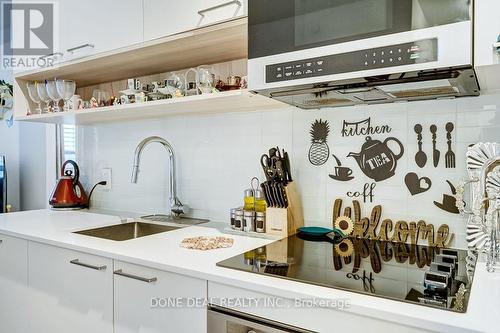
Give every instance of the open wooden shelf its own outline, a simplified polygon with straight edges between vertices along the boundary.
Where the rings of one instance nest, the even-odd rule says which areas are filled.
[[[75,80],[80,88],[95,84],[114,81],[197,66],[204,64],[220,63],[237,59],[247,58],[247,18],[240,18],[217,24],[130,46],[59,64],[49,68],[44,68],[21,73],[15,77],[18,82],[35,81],[43,82],[45,80],[55,78]]]
[[[183,97],[154,101],[88,109],[73,111],[25,116],[16,117],[16,121],[22,121],[48,123],[59,123],[83,125],[89,125],[108,122],[115,122],[133,120],[161,118],[176,115],[208,114],[262,110],[279,108],[284,106],[285,104],[269,98],[252,94],[246,90],[235,90],[232,91],[201,95]]]

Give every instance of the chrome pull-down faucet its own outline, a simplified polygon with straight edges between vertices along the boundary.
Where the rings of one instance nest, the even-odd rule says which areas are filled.
[[[175,160],[175,156],[173,148],[168,141],[160,137],[156,136],[151,136],[141,141],[137,146],[135,151],[134,158],[131,180],[132,183],[137,183],[138,176],[141,157],[142,152],[145,147],[150,143],[158,143],[162,145],[168,151],[170,164],[169,177],[170,197],[169,199],[171,210],[174,216],[178,216],[186,213],[187,207],[183,205],[177,196],[176,168]]]

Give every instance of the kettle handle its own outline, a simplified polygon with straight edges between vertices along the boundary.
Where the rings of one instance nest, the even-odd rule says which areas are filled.
[[[403,156],[404,152],[404,147],[402,143],[396,138],[392,137],[388,137],[384,142],[384,146],[385,144],[387,147],[387,143],[390,141],[394,141],[398,144],[400,148],[400,152],[396,155],[395,153],[395,157],[397,161],[398,160]]]
[[[79,178],[79,168],[77,164],[72,160],[68,160],[64,162],[61,168],[61,176],[64,176],[65,168],[68,165],[66,164],[70,164],[73,166],[75,173],[73,180],[73,186],[75,186],[78,184]]]

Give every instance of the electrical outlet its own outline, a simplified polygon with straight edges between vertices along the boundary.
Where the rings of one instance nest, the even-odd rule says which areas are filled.
[[[101,175],[99,181],[106,181],[106,185],[101,186],[99,187],[103,190],[111,190],[112,188],[112,169],[110,168],[104,168],[102,169],[101,170]]]

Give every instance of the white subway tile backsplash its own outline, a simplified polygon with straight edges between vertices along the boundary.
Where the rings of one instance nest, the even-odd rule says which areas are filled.
[[[261,155],[274,145],[289,151],[293,168],[292,172],[300,193],[307,225],[331,226],[333,200],[343,198],[344,206],[352,206],[353,198],[361,202],[363,216],[369,216],[374,205],[383,205],[382,219],[417,221],[422,219],[435,225],[448,224],[455,235],[454,246],[465,247],[465,218],[443,211],[434,205],[432,201],[441,201],[443,194],[452,194],[446,180],[456,184],[465,174],[464,158],[467,145],[479,141],[500,141],[500,94],[471,98],[347,107],[305,111],[286,106],[279,110],[215,115],[190,116],[84,127],[79,130],[79,160],[84,181],[89,185],[99,181],[100,170],[105,167],[113,169],[113,187],[111,191],[95,190],[93,205],[100,208],[147,213],[168,212],[168,155],[160,145],[152,145],[144,151],[141,166],[141,174],[137,184],[130,184],[130,177],[134,151],[138,142],[148,136],[157,135],[169,140],[176,152],[178,177],[178,194],[181,200],[192,208],[192,215],[218,221],[227,221],[230,207],[242,205],[243,190],[250,187],[250,179],[256,175],[262,182],[265,178],[259,161]],[[346,156],[351,152],[359,153],[367,136],[342,136],[343,122],[359,122],[369,118],[371,127],[389,125],[392,132],[371,135],[373,139],[383,141],[389,137],[395,137],[404,145],[405,153],[397,162],[397,168],[393,177],[375,184],[373,202],[367,197],[365,202],[362,194],[365,184],[374,183],[360,169],[354,158]],[[311,165],[308,156],[311,145],[310,125],[317,119],[328,120],[331,130],[327,139],[330,155],[326,163],[320,166]],[[407,172],[416,172],[419,177],[426,176],[432,180],[432,187],[426,192],[412,196],[403,181]],[[452,148],[456,155],[456,169],[444,168],[444,155],[447,150],[445,124],[451,121],[456,125],[452,135]],[[414,126],[417,122],[423,126],[423,149],[428,159],[425,168],[419,168],[415,163],[417,144]],[[341,182],[330,178],[338,164],[330,154],[335,154],[343,165],[352,169],[353,181]],[[440,164],[436,169],[432,164],[431,124],[438,126],[437,147],[441,152]],[[397,153],[398,145],[391,141],[389,148]]]

